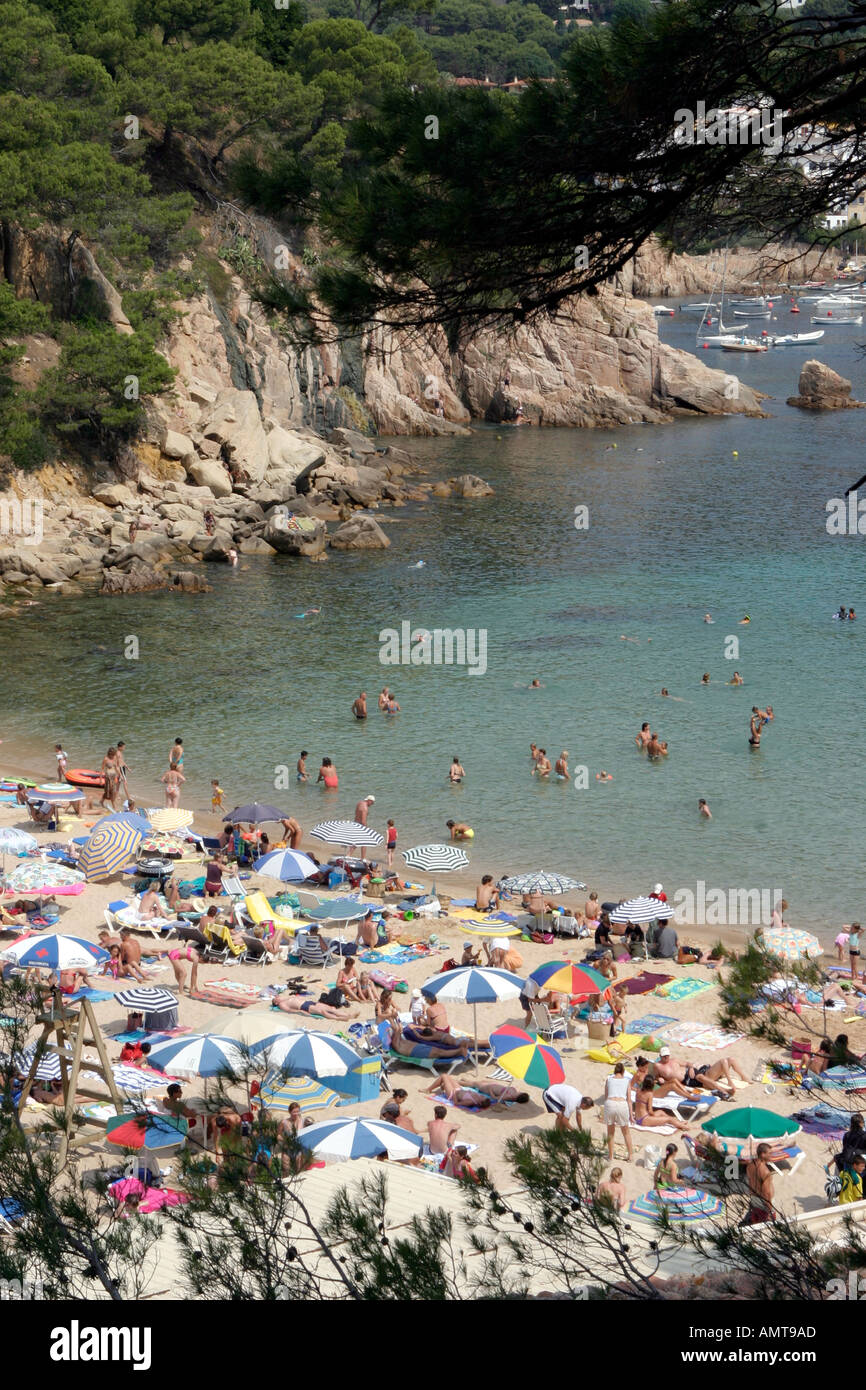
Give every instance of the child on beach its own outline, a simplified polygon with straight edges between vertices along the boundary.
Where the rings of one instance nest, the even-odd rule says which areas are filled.
[[[390,869],[393,865],[393,857],[397,842],[398,833],[393,819],[388,819],[387,824],[387,838],[386,842],[387,858],[387,867]]]
[[[224,792],[220,786],[217,778],[213,778],[211,783],[212,789],[212,811],[216,812],[224,809],[224,804],[223,800]]]
[[[847,950],[851,926],[845,925],[835,939],[837,958],[841,963],[845,957],[843,953]]]
[[[308,780],[306,768],[306,759],[308,755],[307,750],[302,750],[296,765],[297,777],[297,782],[305,782]]]
[[[55,750],[57,765],[57,776],[59,781],[64,781],[66,771],[68,764],[68,757],[61,744],[55,744]]]

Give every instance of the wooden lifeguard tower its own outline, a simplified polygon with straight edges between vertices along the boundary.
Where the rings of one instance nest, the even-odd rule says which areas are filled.
[[[46,1007],[36,1020],[42,1027],[42,1033],[35,1045],[34,1055],[22,1088],[19,1106],[23,1105],[31,1091],[43,1055],[52,1054],[59,1056],[62,1092],[64,1103],[64,1122],[59,1149],[61,1163],[65,1161],[72,1138],[71,1129],[76,1120],[76,1097],[81,1095],[113,1106],[117,1115],[124,1112],[124,1104],[117,1086],[102,1034],[95,1017],[91,1002],[85,998],[74,1009],[65,1002],[59,988],[52,988],[46,997]],[[81,1068],[97,1074],[103,1081],[109,1094],[80,1083]],[[106,1121],[89,1116],[79,1118],[78,1123],[105,1128]],[[94,1048],[97,1056],[96,1060],[83,1059],[84,1048]]]

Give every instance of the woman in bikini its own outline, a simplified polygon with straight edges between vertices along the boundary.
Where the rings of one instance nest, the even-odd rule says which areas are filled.
[[[676,1144],[670,1143],[666,1146],[664,1158],[657,1165],[654,1175],[654,1189],[670,1190],[682,1185],[684,1180],[680,1178],[675,1159],[678,1148]]]
[[[335,1007],[310,999],[301,1000],[295,995],[282,994],[274,1002],[274,1007],[282,1011],[290,1013],[302,1013],[342,1020],[357,1017],[360,1011],[356,1008]]]
[[[117,760],[117,748],[112,746],[108,750],[102,761],[100,772],[104,780],[102,800],[103,805],[108,804],[114,810],[118,810],[117,805],[120,780],[120,775]]]
[[[653,1100],[654,1081],[648,1076],[643,1082],[637,1095],[634,1106],[634,1123],[639,1126],[652,1128],[670,1125],[681,1131],[686,1131],[688,1127],[687,1123],[668,1113],[662,1113],[654,1111]]]

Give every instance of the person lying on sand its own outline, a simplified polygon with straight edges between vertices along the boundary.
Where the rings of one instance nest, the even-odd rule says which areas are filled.
[[[491,1098],[470,1087],[462,1086],[451,1077],[442,1075],[435,1078],[431,1086],[422,1091],[423,1095],[437,1094],[443,1095],[453,1104],[462,1108],[473,1109],[486,1109],[493,1103]]]
[[[450,1045],[443,1042],[435,1031],[420,1025],[407,1026],[406,1033],[398,1020],[390,1023],[390,1049],[398,1054],[408,1056],[417,1055],[416,1048],[419,1043],[424,1046],[425,1054],[430,1057],[452,1059],[458,1057],[467,1058],[473,1040],[468,1038],[452,1039]]]
[[[341,1020],[357,1017],[360,1012],[358,1008],[335,1007],[309,999],[301,999],[294,995],[282,994],[274,1002],[274,1007],[288,1013],[303,1013]]]

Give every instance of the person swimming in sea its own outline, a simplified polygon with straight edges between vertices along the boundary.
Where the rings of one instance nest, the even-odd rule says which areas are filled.
[[[732,679],[727,683],[732,686],[739,686],[744,684],[744,681],[739,672],[735,670]]]
[[[710,624],[714,623],[714,620],[709,613],[705,613],[703,621]]]
[[[614,780],[612,775],[605,770],[603,770],[596,774],[596,780],[606,782]]]
[[[751,620],[749,615],[744,615],[743,619],[739,620],[739,625],[748,625]]]
[[[451,783],[461,783],[465,776],[465,771],[460,762],[459,758],[455,755],[452,759],[452,763],[449,770],[449,779]]]
[[[710,683],[710,673],[704,673],[701,679],[701,684],[708,686]]]
[[[760,717],[755,711],[750,718],[750,732],[749,745],[755,749],[760,745],[761,733],[761,726],[762,722]]]
[[[712,819],[712,814],[705,798],[699,798],[698,803],[699,814],[706,819]]]

